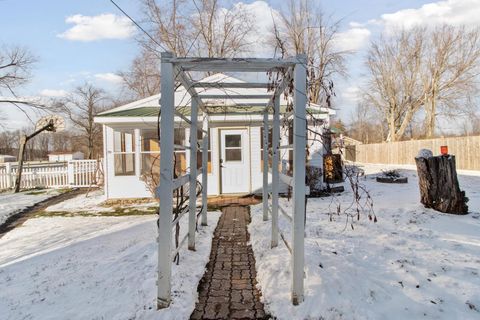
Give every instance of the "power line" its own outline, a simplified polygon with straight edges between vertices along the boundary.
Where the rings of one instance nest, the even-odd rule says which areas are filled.
[[[146,35],[157,45],[163,50],[165,51],[169,51],[166,49],[150,35],[150,34],[127,13],[114,1],[112,0],[109,1],[119,10],[132,22]]]

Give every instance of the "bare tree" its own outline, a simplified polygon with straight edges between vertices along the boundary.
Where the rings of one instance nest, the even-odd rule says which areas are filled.
[[[436,119],[440,114],[457,117],[461,111],[468,112],[470,99],[477,93],[478,83],[480,56],[480,36],[479,29],[470,29],[445,25],[426,32],[428,38],[426,54],[426,70],[423,76],[426,101],[425,108],[426,118],[425,124],[427,137],[433,137],[435,133]]]
[[[320,7],[312,5],[310,1],[306,0],[297,1],[295,0],[289,0],[288,5],[288,10],[282,13],[278,16],[273,15],[274,23],[274,28],[271,35],[271,45],[277,50],[281,52],[282,56],[290,56],[298,54],[306,54],[308,66],[307,70],[309,79],[308,86],[310,102],[319,103],[323,100],[329,106],[331,97],[334,93],[333,78],[336,75],[346,76],[345,58],[352,52],[347,51],[337,50],[335,46],[335,42],[339,33],[340,21],[333,21],[323,13]]]
[[[402,138],[409,129],[418,111],[423,110],[425,114],[426,135],[431,138],[435,134],[436,120],[440,115],[454,117],[458,117],[461,112],[466,113],[470,110],[478,84],[480,53],[480,35],[478,29],[467,29],[463,27],[441,26],[431,29],[418,27],[408,30],[403,30],[388,36],[383,36],[377,41],[372,41],[366,63],[369,73],[369,81],[364,93],[364,102],[368,105],[373,106],[379,110],[384,120],[388,125],[388,141],[396,141]]]
[[[63,131],[61,132],[57,132],[53,134],[51,134],[51,147],[52,151],[56,152],[63,151],[71,151],[73,150],[72,145],[72,140],[73,136],[71,132],[69,131]]]
[[[119,72],[119,74],[123,79],[125,87],[134,94],[134,98],[139,99],[148,97],[158,93],[160,86],[160,78],[159,63],[160,61],[157,56],[150,51],[142,50],[141,55],[134,59],[128,71],[124,72]]]
[[[73,93],[68,96],[65,100],[56,105],[58,109],[66,115],[76,128],[80,131],[80,135],[87,150],[87,158],[92,159],[101,152],[101,125],[94,123],[94,117],[99,113],[107,109],[105,92],[101,89],[97,88],[90,84],[86,83],[85,84],[76,88]]]
[[[369,108],[363,103],[359,103],[356,107],[352,112],[350,116],[350,120],[348,133],[351,138],[355,139],[364,143],[371,143],[380,142],[384,140],[384,134],[386,130],[385,126],[379,119],[378,114],[375,109]]]
[[[388,38],[384,36],[372,42],[367,57],[366,65],[369,72],[369,80],[364,93],[364,102],[368,105],[377,108],[383,119],[388,125],[388,132],[387,141],[397,141],[403,136],[417,111],[423,106],[425,99],[425,94],[422,87],[422,68],[424,45],[424,28],[415,28],[408,31],[403,30]]]
[[[235,6],[228,8],[222,8],[220,0],[192,0],[197,11],[190,18],[191,25],[194,27],[195,37],[198,32],[199,37],[191,43],[196,50],[196,55],[200,56],[215,57],[233,57],[249,50],[250,43],[247,40],[250,33],[253,27],[253,22],[247,11],[240,6]]]
[[[16,92],[17,89],[28,82],[31,78],[31,71],[32,67],[36,61],[36,58],[32,55],[28,49],[18,46],[0,46],[0,103],[7,103],[12,105],[24,113],[27,117],[26,108],[33,107],[40,109],[46,108],[38,101],[24,99],[18,96]],[[5,118],[4,113],[0,119]]]
[[[154,39],[158,39],[159,43],[178,56],[233,57],[247,51],[250,44],[247,40],[248,36],[252,31],[253,25],[251,18],[244,7],[236,5],[229,7],[222,7],[220,0],[166,0],[162,1],[150,0],[142,0],[145,20]],[[140,41],[144,48],[159,55],[158,45],[149,38],[142,37]]]

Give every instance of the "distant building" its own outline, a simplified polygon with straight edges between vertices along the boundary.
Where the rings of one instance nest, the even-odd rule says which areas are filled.
[[[77,151],[79,152],[56,152],[48,154],[49,163],[50,162],[61,162],[73,160],[83,160],[84,156],[83,152]]]
[[[0,155],[0,163],[11,162],[16,162],[17,160],[18,159],[14,156],[8,155]]]

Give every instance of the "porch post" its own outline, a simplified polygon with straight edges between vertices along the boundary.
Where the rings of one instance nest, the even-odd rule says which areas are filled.
[[[272,206],[272,223],[271,248],[278,246],[278,216],[279,194],[279,159],[280,121],[280,96],[278,95],[274,97],[273,125],[272,140]]]
[[[190,169],[189,184],[189,220],[188,243],[188,250],[195,250],[195,240],[196,218],[196,203],[197,169],[197,132],[198,110],[198,104],[196,99],[192,99],[191,105],[190,130],[190,137],[189,141],[190,149],[190,156],[189,165]]]
[[[262,192],[263,214],[263,221],[268,221],[268,113],[266,110],[263,115],[263,185]]]
[[[171,301],[171,243],[173,207],[173,181],[174,133],[174,79],[173,64],[168,60],[174,56],[166,51],[161,54],[161,93],[160,104],[161,108],[160,131],[160,176],[159,185],[157,188],[157,195],[160,201],[159,215],[158,242],[158,283],[157,308],[159,309],[168,307]]]
[[[209,132],[208,115],[204,114],[203,119],[202,127],[204,132],[203,131],[202,156],[202,203],[201,226],[207,226],[207,211],[208,179],[208,158],[209,138],[210,140]]]
[[[297,62],[294,68],[294,117],[293,158],[293,201],[294,205],[293,216],[293,231],[292,236],[293,240],[292,267],[292,304],[297,305],[304,300],[304,241],[305,188],[306,143],[306,104],[307,100],[306,91],[306,55],[297,55]]]
[[[135,167],[135,174],[139,179],[141,176],[141,148],[142,144],[141,137],[140,129],[136,128],[135,130],[134,128],[134,147]]]

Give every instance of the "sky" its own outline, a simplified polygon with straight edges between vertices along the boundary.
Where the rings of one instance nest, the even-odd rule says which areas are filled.
[[[140,50],[134,38],[138,30],[109,0],[0,0],[0,45],[27,47],[38,59],[32,73],[34,78],[17,92],[22,96],[60,97],[77,86],[88,81],[107,90],[113,96],[120,94],[121,87],[119,78],[115,73],[126,69]],[[340,118],[348,123],[357,99],[360,85],[365,77],[363,63],[369,42],[383,32],[387,32],[400,25],[408,28],[416,24],[436,24],[440,23],[480,25],[480,0],[444,0],[440,1],[428,0],[344,0],[324,1],[319,2],[326,13],[343,22],[337,42],[339,48],[356,51],[348,59],[349,79],[336,79],[337,95],[335,103]],[[247,5],[257,24],[256,28],[260,34],[271,26],[271,10],[280,11],[285,8],[285,1],[279,0],[254,1],[250,0],[234,1],[234,3]],[[5,129],[13,129],[25,126],[29,122],[22,114],[13,110],[12,106],[0,105],[2,113],[9,118]],[[137,21],[141,21],[141,10],[138,0],[116,0],[118,4]],[[265,55],[265,49],[259,46],[258,52],[252,52],[251,56]]]

